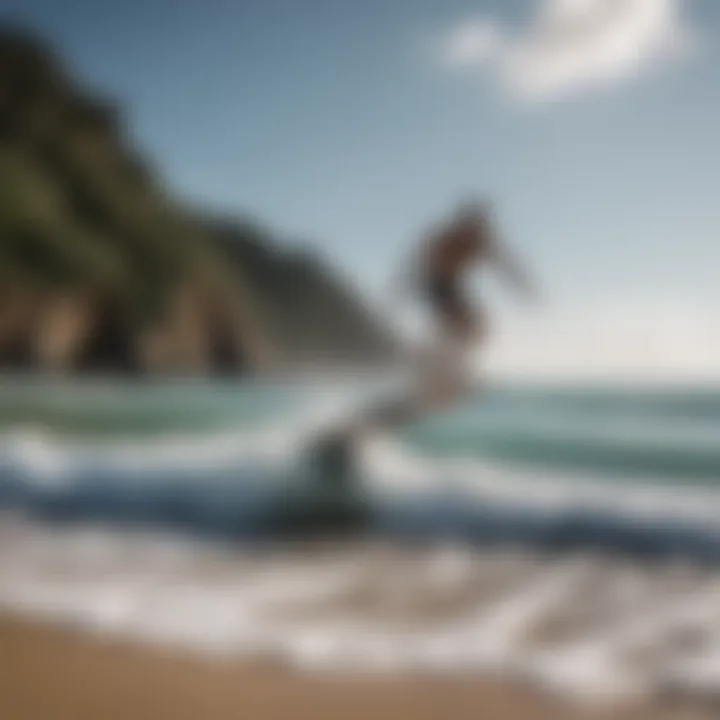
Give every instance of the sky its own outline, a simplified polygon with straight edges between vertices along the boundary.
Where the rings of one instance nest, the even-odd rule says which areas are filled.
[[[122,103],[133,140],[153,159],[175,192],[214,209],[258,217],[290,242],[317,247],[378,306],[402,316],[386,299],[399,265],[425,228],[450,212],[458,201],[475,194],[493,200],[506,239],[538,276],[545,299],[535,308],[518,302],[490,277],[473,282],[494,316],[493,342],[484,361],[496,370],[522,374],[624,374],[720,378],[720,291],[718,287],[720,206],[715,193],[720,184],[720,4],[713,0],[128,0],[3,0],[2,15],[38,29],[54,41],[78,75]]]

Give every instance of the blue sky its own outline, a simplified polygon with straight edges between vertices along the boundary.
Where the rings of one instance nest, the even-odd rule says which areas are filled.
[[[470,192],[495,198],[507,237],[537,271],[546,289],[548,306],[524,315],[491,287],[492,301],[505,321],[496,361],[508,367],[579,368],[601,354],[607,367],[702,372],[720,366],[720,293],[718,289],[720,206],[715,197],[720,179],[720,59],[717,55],[720,7],[709,0],[216,0],[4,0],[10,15],[40,29],[56,42],[82,77],[117,98],[127,109],[131,131],[179,193],[224,210],[254,214],[294,241],[318,246],[377,299],[416,234]],[[693,346],[667,366],[667,358],[680,342]],[[608,346],[624,346],[608,359]]]

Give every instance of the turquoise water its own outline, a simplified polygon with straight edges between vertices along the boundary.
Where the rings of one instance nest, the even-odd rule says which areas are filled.
[[[609,481],[645,478],[652,481],[714,484],[720,480],[720,391],[714,388],[649,390],[575,388],[498,389],[474,398],[446,416],[425,422],[407,432],[407,439],[418,446],[446,456],[470,455],[514,465],[597,475]]]
[[[0,431],[29,426],[62,435],[111,438],[142,435],[160,435],[175,431],[206,432],[231,427],[260,425],[287,410],[293,399],[302,397],[302,389],[288,384],[215,383],[182,381],[166,382],[126,383],[98,380],[82,382],[36,379],[0,380]]]
[[[712,483],[720,480],[720,388],[648,390],[544,387],[499,386],[473,396],[453,410],[415,425],[397,437],[409,446],[437,456],[485,458],[511,465],[581,471],[617,479],[647,476],[652,479]],[[363,391],[337,383],[326,387],[321,383],[212,383],[202,382],[116,383],[99,381],[80,383],[42,380],[0,381],[0,433],[29,428],[55,437],[115,440],[131,438],[158,439],[171,434],[206,436],[215,432],[265,430],[292,420],[301,430],[304,413],[312,413],[320,396],[325,400],[336,394],[363,399]]]
[[[0,503],[53,519],[175,525],[186,529],[237,536],[276,532],[290,516],[302,516],[304,529],[334,516],[340,524],[363,517],[372,528],[406,532],[461,532],[476,538],[523,537],[535,543],[582,537],[594,543],[622,542],[646,549],[662,536],[662,547],[692,547],[706,554],[720,553],[720,388],[650,389],[499,385],[477,394],[453,409],[369,446],[358,466],[358,482],[352,493],[333,485],[333,478],[321,477],[307,462],[307,443],[317,431],[383,391],[374,383],[316,380],[273,383],[164,382],[160,383],[69,382],[22,379],[0,381]]]

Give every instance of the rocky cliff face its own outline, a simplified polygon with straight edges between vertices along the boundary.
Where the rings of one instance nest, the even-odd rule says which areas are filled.
[[[281,249],[269,235],[241,221],[218,221],[193,214],[170,196],[157,173],[131,146],[116,107],[79,87],[47,46],[17,29],[0,29],[0,368],[18,368],[52,372],[199,373],[235,373],[261,371],[271,359],[282,364],[314,360],[374,361],[389,357],[393,350],[393,339],[324,266]]]
[[[307,250],[279,253],[272,239],[260,228],[236,221],[217,220],[204,222],[214,242],[230,261],[230,266],[250,287],[254,305],[264,321],[264,328],[272,342],[272,351],[289,364],[310,365],[314,363],[345,365],[361,360],[367,363],[381,363],[391,357],[395,351],[394,339],[364,304],[359,294],[348,280],[341,280],[320,257]]]

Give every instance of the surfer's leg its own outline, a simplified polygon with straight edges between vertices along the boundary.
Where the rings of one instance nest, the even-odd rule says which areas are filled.
[[[340,447],[344,453],[369,434],[394,430],[420,420],[425,416],[442,410],[455,403],[470,391],[472,375],[469,361],[481,324],[454,284],[443,281],[428,287],[428,294],[437,319],[436,335],[431,345],[416,360],[418,364],[410,368],[410,386],[401,389],[394,395],[357,413],[354,417],[339,425],[321,439],[320,447],[334,455]]]
[[[472,361],[479,344],[486,338],[487,324],[484,312],[471,306],[456,284],[450,284],[441,294],[441,301],[434,306],[436,323],[434,340],[419,368],[415,382],[420,394],[421,401],[416,409],[418,415],[439,412],[459,401],[473,390],[475,371]]]

